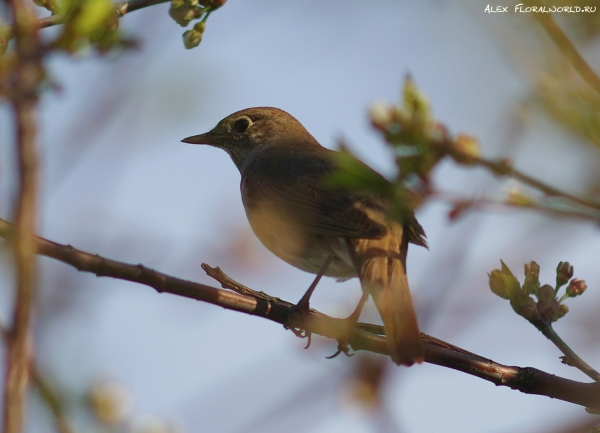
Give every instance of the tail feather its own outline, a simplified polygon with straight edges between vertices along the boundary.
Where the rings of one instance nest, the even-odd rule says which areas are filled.
[[[403,239],[403,229],[398,223],[391,223],[387,234],[382,239],[360,239],[351,241],[353,259],[364,291],[372,297],[383,320],[387,343],[392,359],[396,364],[409,366],[415,363],[423,363],[424,355],[424,350],[409,288],[405,268],[405,262],[408,239]]]

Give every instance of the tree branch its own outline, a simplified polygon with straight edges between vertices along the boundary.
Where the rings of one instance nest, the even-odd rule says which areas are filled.
[[[264,318],[291,328],[304,328],[305,324],[300,322],[297,317],[291,314],[293,304],[263,294],[257,297],[238,293],[172,277],[150,269],[142,265],[134,265],[112,260],[78,250],[68,245],[63,245],[37,237],[37,253],[59,260],[72,266],[78,270],[139,283],[152,287],[160,293],[164,292],[210,303],[228,309]],[[422,333],[425,344],[425,361],[434,364],[457,370],[483,379],[498,385],[507,386],[528,394],[544,395],[553,398],[600,410],[600,384],[578,382],[555,376],[533,368],[525,367],[506,366],[464,350]],[[354,350],[363,350],[383,354],[388,354],[382,327],[368,324],[360,324],[347,341]],[[345,328],[343,320],[332,318],[311,309],[309,324],[311,332],[328,338],[339,340],[344,337]],[[7,222],[0,219],[0,237],[10,238],[12,234],[12,226]],[[246,288],[251,294],[262,293]]]
[[[17,203],[15,211],[15,227],[14,248],[17,285],[11,326],[8,332],[6,379],[4,386],[4,432],[9,433],[22,433],[25,414],[26,399],[29,381],[29,369],[31,354],[31,323],[36,272],[36,241],[37,157],[36,149],[37,131],[37,118],[36,114],[37,92],[42,75],[40,45],[38,39],[35,14],[24,0],[11,0],[12,15],[15,28],[16,46],[15,66],[11,78],[10,96],[15,116],[16,127],[19,186]]]
[[[505,200],[485,197],[470,198],[449,192],[437,190],[431,193],[431,197],[451,205],[450,218],[455,219],[461,217],[466,213],[473,210],[486,210],[491,211],[511,208],[532,210],[555,217],[578,218],[596,223],[600,222],[600,212],[587,210],[580,207],[571,207],[563,209],[532,199],[522,201],[506,199]]]
[[[469,154],[457,148],[444,142],[441,146],[456,160],[463,158],[468,158],[471,163],[486,168],[496,175],[502,177],[506,176],[511,177],[549,196],[564,198],[574,203],[600,212],[600,202],[580,197],[569,193],[547,184],[524,173],[514,168],[508,159],[492,160]]]
[[[564,363],[577,368],[595,381],[600,382],[600,374],[582,359],[560,338],[553,328],[551,323],[541,322],[532,322],[536,328],[554,344],[564,355]]]
[[[539,22],[557,46],[563,55],[571,64],[587,84],[600,94],[600,78],[584,59],[570,40],[561,29],[553,18],[551,14],[545,13],[533,13],[534,18]],[[545,7],[542,1],[536,0],[526,0],[530,6]]]
[[[39,393],[41,398],[50,410],[54,418],[56,428],[59,433],[74,433],[74,430],[67,418],[63,405],[62,399],[57,393],[49,380],[37,367],[34,360],[30,358],[29,372],[32,383]],[[7,346],[9,343],[9,334],[5,326],[0,323],[0,335]]]

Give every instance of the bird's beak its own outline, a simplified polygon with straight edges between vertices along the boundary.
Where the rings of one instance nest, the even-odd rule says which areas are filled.
[[[207,145],[218,146],[220,141],[221,137],[217,135],[212,133],[210,130],[209,132],[185,138],[181,141],[185,143],[196,144],[203,144]]]

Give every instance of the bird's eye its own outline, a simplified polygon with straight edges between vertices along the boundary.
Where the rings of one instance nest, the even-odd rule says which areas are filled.
[[[247,117],[243,117],[237,120],[236,120],[234,124],[233,123],[233,128],[236,132],[241,133],[245,132],[250,125],[251,121]]]

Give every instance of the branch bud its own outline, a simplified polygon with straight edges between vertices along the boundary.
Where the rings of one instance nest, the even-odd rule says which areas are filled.
[[[185,4],[185,2],[180,0],[173,0],[170,7],[169,12],[170,17],[180,25],[180,26],[185,27],[193,20],[201,17],[205,11],[203,8],[196,6],[191,7]]]
[[[557,276],[556,277],[556,283],[557,289],[568,283],[573,276],[574,271],[573,266],[570,265],[569,262],[559,262],[556,271]]]
[[[183,37],[184,45],[186,49],[191,49],[197,47],[200,43],[202,39],[202,33],[198,32],[193,29],[185,32],[184,31]]]
[[[394,107],[387,103],[383,102],[375,102],[370,106],[369,110],[369,114],[372,125],[376,128],[385,131],[389,125],[394,121]]]
[[[563,304],[560,304],[558,313],[555,319],[556,320],[560,319],[561,318],[567,314],[569,310],[568,306]]]
[[[556,320],[558,316],[560,309],[560,305],[556,298],[554,289],[549,285],[543,285],[538,292],[538,299],[537,308],[540,315],[542,319],[552,322]]]
[[[584,280],[581,280],[576,278],[571,281],[566,290],[566,294],[570,297],[575,297],[580,295],[584,293],[587,288],[587,286]]]
[[[511,305],[514,311],[518,314],[523,317],[527,320],[531,322],[536,322],[540,320],[540,315],[536,303],[533,298],[529,297],[519,299],[516,303],[511,300]]]
[[[526,296],[533,294],[537,295],[540,286],[539,282],[539,278],[540,266],[534,261],[531,262],[525,265],[525,280],[523,286],[523,290]]]
[[[456,162],[466,165],[474,165],[475,159],[481,156],[481,150],[479,142],[476,138],[465,134],[459,134],[452,143],[452,150],[451,155]]]

